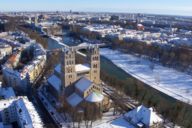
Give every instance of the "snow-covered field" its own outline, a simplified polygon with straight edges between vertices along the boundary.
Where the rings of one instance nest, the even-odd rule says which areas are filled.
[[[126,54],[116,50],[112,50],[107,48],[102,48],[104,49],[100,49],[100,54],[110,60],[116,65],[123,70],[134,77],[142,81],[148,85],[172,97],[179,100],[192,105],[192,76],[186,74],[175,70],[170,68],[164,67],[160,65],[154,64],[148,60],[141,58],[135,56],[130,54]]]

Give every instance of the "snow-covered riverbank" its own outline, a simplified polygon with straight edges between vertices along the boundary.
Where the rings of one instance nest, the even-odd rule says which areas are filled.
[[[164,67],[160,65],[154,64],[148,60],[134,56],[135,55],[127,54],[123,53],[116,50],[112,50],[107,48],[102,48],[104,49],[100,49],[100,54],[110,60],[117,66],[122,69],[129,74],[145,83],[150,86],[172,97],[176,99],[192,105],[192,76],[186,74],[175,70],[170,68]]]

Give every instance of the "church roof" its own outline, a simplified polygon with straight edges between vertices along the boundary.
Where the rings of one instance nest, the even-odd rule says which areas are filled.
[[[80,78],[80,79],[75,85],[76,88],[82,92],[86,91],[92,84],[92,82],[86,78],[84,77]]]
[[[61,82],[60,77],[59,79],[56,75],[52,75],[52,76],[47,79],[49,80],[47,80],[49,84],[53,87],[59,92],[61,84]]]
[[[77,73],[87,72],[90,71],[90,66],[87,64],[77,64],[76,66],[75,64],[75,69]]]
[[[90,71],[90,66],[87,64],[76,64],[75,67],[75,71],[78,73],[86,72]],[[55,68],[55,73],[56,71],[59,75],[61,72],[61,64],[58,64]]]
[[[93,92],[87,96],[85,100],[89,102],[101,102],[103,100],[104,96],[100,93],[96,92]]]
[[[76,107],[82,100],[83,102],[83,98],[81,98],[78,94],[74,93],[67,98],[67,102],[73,107]]]
[[[55,67],[55,71],[59,74],[61,73],[61,64],[59,64]]]

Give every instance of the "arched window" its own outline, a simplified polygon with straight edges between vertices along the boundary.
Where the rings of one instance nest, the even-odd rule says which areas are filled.
[[[72,67],[70,70],[71,74],[73,71]]]
[[[97,64],[95,64],[94,63],[93,68],[97,68]]]

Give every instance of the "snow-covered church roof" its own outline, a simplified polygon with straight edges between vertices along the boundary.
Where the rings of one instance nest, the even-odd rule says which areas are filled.
[[[102,94],[95,92],[93,92],[87,96],[85,100],[89,102],[101,102],[103,100],[104,96]]]
[[[76,66],[75,64],[75,69],[77,73],[87,72],[90,71],[90,66],[87,64],[77,64]]]
[[[86,78],[84,77],[82,77],[75,85],[76,88],[82,92],[86,91],[92,84],[92,82]]]
[[[75,66],[75,70],[77,73],[81,73],[90,71],[90,66],[87,64],[76,64]],[[59,74],[61,73],[61,64],[58,64],[55,68],[55,72]]]
[[[71,94],[67,99],[67,102],[73,107],[75,107],[81,103],[84,99],[79,95],[76,93]],[[103,100],[104,96],[101,94],[96,92],[92,92],[92,93],[88,95],[85,99],[86,101],[94,103],[99,102],[101,102]]]
[[[60,78],[59,78],[55,75],[54,74],[47,79],[49,80],[47,80],[49,84],[53,87],[59,92],[60,90],[61,82]]]
[[[67,98],[67,102],[73,107],[77,106],[77,105],[83,101],[83,97],[82,99],[77,93],[74,93]]]

